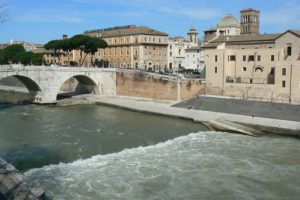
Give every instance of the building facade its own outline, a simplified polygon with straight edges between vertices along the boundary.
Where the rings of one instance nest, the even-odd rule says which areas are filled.
[[[218,38],[209,45],[205,46],[205,57],[207,88],[207,93],[221,95],[252,99],[258,99],[268,101],[300,104],[300,31],[293,30],[289,30],[281,34],[265,34],[261,35],[257,34]]]
[[[193,47],[186,49],[185,50],[185,57],[186,57],[183,63],[183,66],[185,66],[185,69],[193,70],[202,73],[204,69],[204,51],[201,46],[195,46],[197,47]]]
[[[86,31],[84,34],[94,37],[99,37],[103,39],[108,43],[108,47],[104,49],[100,49],[95,55],[95,59],[107,61],[109,63],[109,67],[120,68],[150,69],[155,70],[161,70],[167,68],[167,58],[168,38],[168,34],[147,27],[131,25],[129,26],[115,27],[111,28],[95,30],[91,31]]]
[[[191,65],[190,64],[194,62],[190,60],[194,57],[189,55],[192,50],[193,49],[198,47],[199,45],[198,34],[197,30],[193,27],[191,27],[191,28],[187,34],[188,38],[186,39],[182,37],[179,37],[169,38],[168,47],[168,54],[167,52],[168,58],[168,70],[173,70],[177,71],[187,69],[196,69],[197,64]],[[197,51],[195,52],[193,51],[194,55]]]

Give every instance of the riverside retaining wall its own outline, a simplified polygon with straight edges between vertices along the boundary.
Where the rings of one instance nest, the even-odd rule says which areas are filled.
[[[167,76],[145,72],[124,70],[117,71],[117,95],[124,96],[129,96],[146,98],[162,100],[183,101],[204,93],[205,84],[202,80],[198,79],[177,79],[177,77]]]

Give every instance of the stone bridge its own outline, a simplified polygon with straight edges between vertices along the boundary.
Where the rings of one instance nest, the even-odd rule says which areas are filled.
[[[32,97],[34,103],[42,104],[46,104],[55,103],[57,100],[57,95],[59,92],[61,87],[65,82],[71,78],[75,78],[79,83],[90,89],[91,93],[99,95],[108,95],[112,96],[116,95],[116,73],[115,69],[107,68],[92,68],[70,67],[60,67],[38,66],[31,66],[11,65],[9,66],[0,66],[0,80],[7,77],[14,77],[21,81],[27,88],[29,92]]]

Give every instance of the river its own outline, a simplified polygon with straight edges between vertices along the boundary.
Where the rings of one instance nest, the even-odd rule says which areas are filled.
[[[228,133],[208,131],[206,127],[200,124],[188,121],[128,111],[120,109],[96,105],[64,107],[27,105],[10,107],[0,110],[0,156],[13,164],[38,183],[45,189],[50,199],[176,199],[276,199],[299,199],[300,193],[300,144],[298,139],[285,137],[269,136],[258,138]]]

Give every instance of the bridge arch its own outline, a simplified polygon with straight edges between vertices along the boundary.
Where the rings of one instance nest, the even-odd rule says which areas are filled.
[[[58,100],[58,99],[70,97],[82,94],[100,94],[99,87],[98,89],[97,81],[90,77],[86,75],[82,75],[78,74],[80,75],[76,75],[66,78],[62,79],[62,80],[59,84],[57,90],[57,95],[56,99]]]
[[[39,85],[31,78],[27,76],[17,75],[8,75],[10,76],[1,77],[1,80],[7,79],[11,77],[13,77],[15,78],[19,81],[27,88],[29,92],[36,92],[41,91],[41,89]]]

